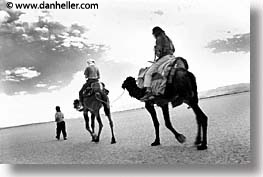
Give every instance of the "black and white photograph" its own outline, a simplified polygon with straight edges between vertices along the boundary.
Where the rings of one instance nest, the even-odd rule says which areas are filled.
[[[0,120],[0,164],[45,164],[98,165],[122,165],[187,166],[200,165],[249,167],[252,162],[251,138],[250,83],[251,79],[250,40],[250,0],[123,0],[96,0],[92,1],[78,0],[0,0]]]

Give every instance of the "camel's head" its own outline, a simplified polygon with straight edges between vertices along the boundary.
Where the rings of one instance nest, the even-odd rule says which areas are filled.
[[[136,81],[135,78],[131,77],[127,77],[125,81],[123,82],[122,87],[123,89],[127,89],[138,86],[136,85]]]
[[[74,108],[77,109],[80,107],[80,101],[77,99],[75,99],[73,103]]]
[[[123,89],[127,89],[127,92],[128,90],[130,96],[136,98],[136,99],[140,99],[145,93],[145,89],[141,89],[137,86],[135,78],[131,77],[127,77],[125,81],[123,82],[122,87]]]

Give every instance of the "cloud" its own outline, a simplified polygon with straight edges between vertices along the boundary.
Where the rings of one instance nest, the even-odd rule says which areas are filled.
[[[27,11],[23,13],[16,11],[9,11],[6,9],[0,11],[0,20],[4,21],[0,25],[0,62],[1,60],[0,70],[5,72],[0,72],[0,80],[4,81],[1,85],[3,93],[10,95],[23,91],[27,91],[29,95],[41,92],[52,92],[53,90],[67,86],[73,78],[73,74],[78,71],[83,70],[86,64],[85,60],[89,57],[97,59],[101,57],[104,52],[109,49],[105,45],[101,45],[90,42],[87,28],[75,23],[66,26],[52,18],[52,13],[48,12],[40,12],[34,13],[31,11]]]
[[[46,85],[48,84],[39,83],[34,86],[41,88],[48,86]]]
[[[0,24],[3,23],[7,22],[7,21],[10,17],[10,16],[6,11],[0,10]]]
[[[12,72],[11,70],[11,73],[14,72],[12,73],[16,74],[16,76],[21,77],[24,79],[30,79],[34,77],[36,77],[40,75],[40,73],[35,70],[34,71],[34,67],[27,67],[29,68],[23,67],[19,67],[21,68],[15,68]]]
[[[160,10],[157,10],[153,12],[154,14],[162,16],[164,13],[164,12]]]
[[[48,33],[50,31],[45,27],[41,27],[43,28],[38,27],[37,26],[34,30],[38,32],[44,33]]]
[[[48,90],[51,90],[59,88],[59,86],[53,85],[51,86],[50,87],[49,85]]]
[[[13,81],[17,82],[25,80],[35,78],[33,77],[38,77],[40,74],[41,73],[37,71],[33,68],[35,67],[17,67],[11,70],[5,70],[2,74],[4,78],[4,79],[1,80],[4,81]]]
[[[20,96],[25,95],[28,93],[25,91],[21,91],[19,92],[15,92],[15,95],[22,95]]]
[[[212,49],[213,54],[214,53],[231,52],[243,52],[247,53],[250,52],[250,33],[246,33],[244,34],[238,34],[233,36],[233,37],[222,40],[223,39],[214,40],[208,43],[206,47]]]

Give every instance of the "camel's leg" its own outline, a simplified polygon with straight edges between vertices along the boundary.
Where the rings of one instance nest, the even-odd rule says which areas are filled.
[[[164,104],[166,105],[161,106],[163,113],[164,118],[166,127],[174,134],[176,138],[180,143],[184,143],[185,142],[185,138],[184,135],[183,135],[179,133],[174,129],[170,120],[169,111],[169,109],[168,104]]]
[[[95,114],[91,113],[91,129],[94,134],[95,131]]]
[[[95,142],[96,137],[94,136],[95,130],[95,114],[91,113],[91,126],[92,138],[92,142]]]
[[[159,130],[159,122],[157,118],[156,112],[154,106],[151,104],[147,103],[146,102],[145,107],[150,114],[152,118],[155,130],[155,134],[156,136],[155,140],[151,145],[151,146],[155,146],[160,145],[160,141]]]
[[[98,122],[99,126],[98,134],[95,140],[95,142],[99,142],[100,138],[101,130],[102,132],[103,125],[99,112],[99,110],[95,115]]]
[[[202,140],[201,142],[201,123],[197,117],[196,116],[197,124],[197,134],[194,144],[197,145],[201,144]]]
[[[103,107],[104,105],[104,111],[107,117],[108,117],[109,123],[111,130],[112,137],[111,140],[111,144],[117,143],[116,142],[113,129],[113,122],[111,116],[110,107],[108,105],[104,104]]]
[[[87,131],[91,134],[91,135],[93,139],[93,134],[91,130],[90,131],[89,123],[89,119],[88,112],[83,112],[83,114],[85,122],[85,127]]]
[[[202,130],[203,138],[200,145],[198,146],[197,147],[198,150],[202,150],[207,149],[207,124],[208,118],[201,109],[198,104],[194,104],[191,106],[196,115],[197,119],[197,120],[201,125]]]

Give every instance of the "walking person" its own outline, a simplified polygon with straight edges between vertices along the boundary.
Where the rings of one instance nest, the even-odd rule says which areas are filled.
[[[56,139],[59,140],[60,138],[60,136],[61,130],[63,135],[64,140],[68,140],[67,139],[66,127],[64,119],[64,115],[61,111],[59,106],[56,106],[55,120],[57,124],[56,133]]]

